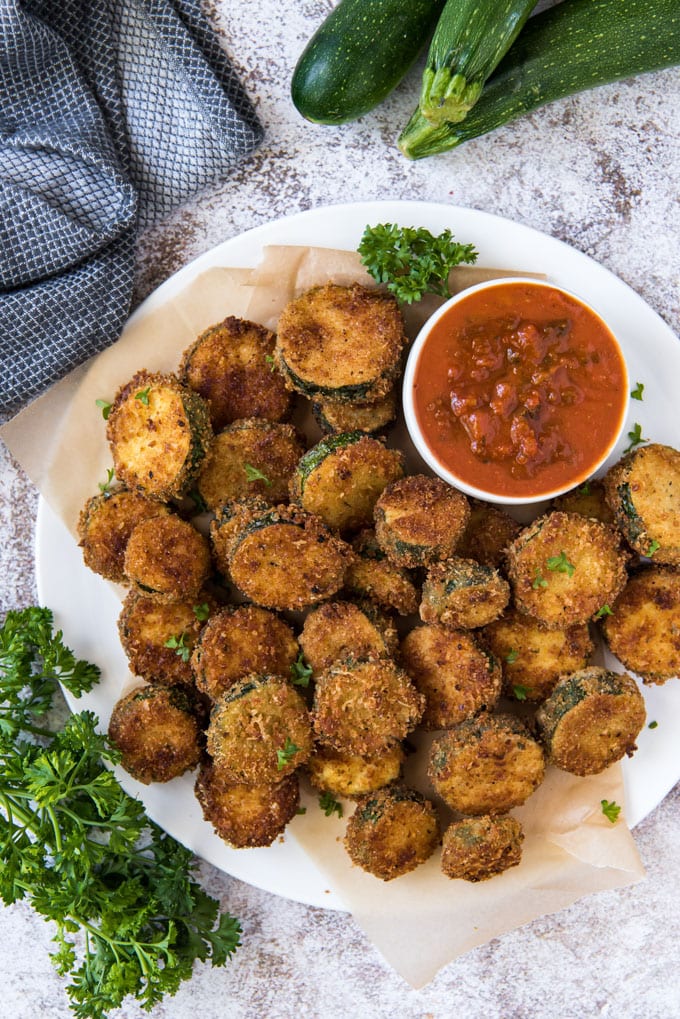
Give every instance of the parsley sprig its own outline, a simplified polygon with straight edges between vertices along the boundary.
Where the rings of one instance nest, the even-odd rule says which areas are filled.
[[[218,904],[191,878],[192,854],[148,820],[140,802],[126,794],[114,776],[102,763],[117,764],[120,755],[96,729],[97,719],[90,711],[73,714],[60,731],[53,731],[44,724],[60,681],[76,696],[92,688],[100,673],[96,666],[77,659],[63,643],[61,632],[54,633],[51,611],[37,607],[9,613],[0,631],[0,896],[7,905],[24,898],[56,925],[54,963],[60,975],[70,978],[66,989],[77,1019],[103,1019],[131,994],[148,1010],[192,975],[193,961],[210,959],[213,965],[223,965],[239,944],[240,924],[228,914],[218,915]]]
[[[385,284],[398,300],[409,304],[421,299],[427,291],[446,297],[450,297],[449,274],[452,268],[461,263],[474,263],[479,255],[473,245],[456,243],[449,228],[435,236],[426,229],[401,227],[395,224],[387,223],[366,227],[358,248],[362,263],[376,282]]]

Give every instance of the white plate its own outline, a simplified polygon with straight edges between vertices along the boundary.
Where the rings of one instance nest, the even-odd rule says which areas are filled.
[[[631,401],[628,426],[611,459],[618,459],[626,443],[625,433],[638,421],[646,438],[680,448],[680,422],[677,416],[677,382],[680,377],[680,343],[666,324],[633,290],[593,260],[557,240],[522,225],[474,210],[421,202],[371,202],[320,208],[267,224],[217,246],[168,279],[136,310],[131,322],[166,301],[206,269],[218,266],[254,266],[265,244],[317,245],[355,250],[366,225],[392,221],[404,226],[424,226],[436,234],[448,226],[459,241],[474,243],[479,251],[479,265],[545,273],[551,280],[579,294],[599,311],[617,334],[627,360],[632,385],[644,382],[644,401]],[[78,546],[47,505],[41,501],[37,524],[36,567],[40,601],[54,610],[55,620],[78,655],[102,666],[102,680],[95,690],[77,701],[68,697],[72,709],[93,709],[105,726],[128,666],[115,628],[120,606],[110,586],[84,567]],[[143,800],[150,817],[197,854],[227,873],[258,887],[313,906],[344,908],[321,874],[294,838],[295,824],[305,822],[303,817],[293,820],[283,839],[268,848],[243,850],[229,849],[204,821],[193,793],[193,778],[187,775],[166,785],[142,786],[119,769],[117,773],[126,789]],[[626,816],[631,827],[644,818],[680,779],[680,757],[675,750],[680,726],[680,682],[674,680],[661,687],[644,688],[649,721],[656,720],[658,727],[642,731],[636,756],[624,762],[626,782]]]

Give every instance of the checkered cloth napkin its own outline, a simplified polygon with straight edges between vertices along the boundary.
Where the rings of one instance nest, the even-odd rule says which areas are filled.
[[[200,11],[200,0],[0,0],[0,420],[5,420],[68,371],[115,340],[129,312],[133,280],[135,236],[139,228],[162,217],[191,194],[220,179],[261,141],[262,132],[251,106],[217,40]]]

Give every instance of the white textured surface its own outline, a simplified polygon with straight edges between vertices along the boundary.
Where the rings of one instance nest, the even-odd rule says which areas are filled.
[[[613,85],[548,107],[446,155],[415,163],[405,162],[393,142],[410,111],[417,83],[417,68],[381,108],[356,123],[335,129],[310,126],[297,115],[287,96],[291,71],[303,44],[333,4],[319,0],[208,0],[205,6],[255,100],[268,133],[264,145],[232,178],[149,232],[140,244],[139,298],[175,270],[216,243],[267,220],[321,204],[375,198],[418,198],[467,205],[507,216],[553,234],[598,259],[639,292],[680,333],[680,205],[680,74],[674,69]],[[305,907],[255,890],[204,866],[202,872],[208,889],[242,920],[245,945],[223,971],[200,966],[193,981],[152,1013],[166,1019],[262,1019],[361,1017],[413,1019],[592,1019],[672,1019],[680,1014],[680,985],[676,947],[680,940],[680,792],[677,787],[634,833],[648,874],[646,880],[633,888],[598,895],[500,938],[446,967],[428,988],[414,992],[392,973],[347,916]],[[0,1017],[66,1019],[69,1013],[61,982],[49,965],[51,928],[21,904],[0,911]],[[0,460],[0,599],[4,609],[29,604],[35,599],[31,549],[37,496],[2,448]],[[135,1005],[117,1013],[126,1019],[145,1015]]]

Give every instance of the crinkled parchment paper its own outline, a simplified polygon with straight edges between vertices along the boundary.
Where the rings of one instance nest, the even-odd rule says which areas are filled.
[[[601,799],[625,803],[621,769],[617,764],[602,775],[580,779],[549,767],[545,782],[523,807],[512,813],[522,820],[526,834],[522,864],[491,881],[473,884],[445,879],[440,872],[438,854],[411,874],[385,884],[351,865],[342,844],[345,820],[325,816],[312,799],[304,817],[297,818],[285,836],[300,841],[381,954],[414,987],[425,985],[443,965],[466,951],[532,919],[560,909],[587,894],[640,881],[644,871],[622,813],[614,825],[601,813]],[[284,303],[309,286],[328,281],[370,283],[355,254],[325,248],[266,247],[260,265],[254,269],[212,268],[190,280],[183,289],[164,301],[156,296],[135,314],[117,343],[63,380],[1,430],[3,439],[73,535],[81,508],[106,476],[111,460],[97,399],[111,399],[136,370],[174,371],[184,350],[202,330],[229,315],[251,318],[273,329]],[[453,289],[461,289],[483,279],[512,274],[501,270],[459,268],[452,273]],[[423,751],[407,759],[407,779],[431,796],[425,772]],[[425,301],[420,307],[407,309],[407,328],[412,337],[435,305]],[[415,737],[421,743],[432,738],[423,734]]]

